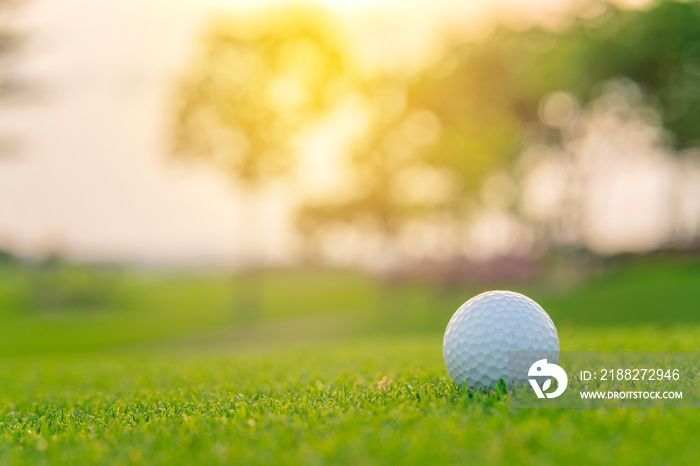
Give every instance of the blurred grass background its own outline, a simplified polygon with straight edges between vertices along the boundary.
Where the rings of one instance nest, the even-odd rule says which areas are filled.
[[[251,274],[220,271],[181,271],[84,265],[57,262],[35,263],[4,263],[0,268],[0,353],[5,356],[69,352],[83,352],[145,344],[247,347],[336,340],[344,337],[430,334],[440,336],[453,312],[468,298],[484,290],[505,288],[520,291],[539,301],[562,331],[591,327],[679,327],[700,322],[700,262],[691,258],[659,255],[645,258],[630,258],[601,262],[586,273],[566,279],[565,267],[551,266],[527,282],[490,281],[459,284],[421,277],[383,278],[348,269],[276,269]]]

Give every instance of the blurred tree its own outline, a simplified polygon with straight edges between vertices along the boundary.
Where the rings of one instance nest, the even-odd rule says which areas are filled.
[[[18,261],[17,257],[10,251],[7,251],[2,249],[0,249],[0,265],[12,264]]]
[[[681,149],[700,147],[700,3],[666,0],[652,3],[648,9],[626,10],[605,3],[596,16],[577,18],[565,31],[553,32],[536,28],[520,33],[507,32],[491,45],[506,59],[515,60],[518,66],[510,66],[514,110],[529,129],[529,143],[543,143],[559,149],[559,165],[577,166],[566,146],[581,135],[572,124],[578,120],[579,111],[614,99],[627,117],[638,117],[652,128],[661,127],[665,144],[675,149],[677,158],[688,158]],[[550,213],[548,224],[533,225],[545,233],[542,238],[548,247],[559,243],[550,232],[568,230],[567,236],[579,247],[590,247],[583,238],[585,198],[579,191],[585,188],[585,172],[581,168],[571,171],[565,195],[569,201],[560,204],[559,211]],[[697,164],[689,160],[679,160],[674,192],[666,200],[672,223],[678,226],[686,222],[683,211],[677,205],[688,186],[682,181],[684,169]],[[671,245],[676,240],[686,243],[697,241],[700,230],[696,229],[693,240],[671,228],[664,245]]]
[[[338,28],[324,11],[313,5],[293,4],[271,6],[256,13],[216,19],[207,30],[200,53],[189,66],[177,89],[175,115],[172,129],[173,155],[180,160],[196,160],[215,166],[228,175],[233,183],[243,188],[250,197],[242,205],[251,211],[241,215],[242,240],[239,244],[243,265],[248,269],[244,278],[236,279],[235,308],[236,319],[250,320],[257,318],[262,306],[264,284],[260,269],[267,262],[263,230],[268,225],[261,225],[261,207],[250,200],[260,200],[263,188],[273,180],[292,172],[297,162],[295,140],[321,116],[332,109],[343,95],[350,75],[349,62]]]
[[[444,221],[456,229],[454,250],[459,251],[463,228],[478,202],[484,181],[497,170],[515,176],[515,162],[525,146],[538,142],[557,143],[562,137],[561,110],[543,116],[543,102],[557,92],[573,97],[572,108],[596,100],[604,83],[622,78],[637,82],[664,126],[673,135],[676,148],[697,145],[700,132],[700,12],[698,4],[666,0],[653,3],[645,10],[626,10],[601,1],[595,9],[573,10],[569,27],[558,32],[536,27],[521,32],[500,28],[487,43],[453,43],[441,58],[414,75],[373,75],[359,80],[329,18],[313,7],[295,6],[266,11],[258,19],[237,18],[215,22],[206,37],[203,50],[179,86],[174,134],[174,152],[180,157],[207,161],[223,169],[234,181],[253,188],[289,171],[296,163],[291,145],[303,129],[351,93],[365,104],[366,129],[351,146],[344,195],[311,200],[298,211],[298,228],[314,243],[338,225],[380,238],[387,250],[410,223]],[[514,215],[521,215],[515,201],[504,207]]]
[[[407,78],[393,76],[375,76],[362,87],[361,92],[366,118],[366,130],[352,143],[350,165],[345,182],[350,185],[348,198],[326,197],[308,202],[299,210],[297,220],[301,231],[311,238],[315,237],[330,224],[341,224],[365,227],[367,233],[380,235],[383,240],[390,240],[398,230],[401,222],[408,218],[424,213],[426,209],[440,205],[444,206],[447,199],[437,199],[406,194],[404,185],[411,181],[406,179],[413,173],[419,177],[426,175],[428,167],[422,157],[421,150],[427,145],[434,144],[440,133],[440,122],[434,114],[424,109],[416,109],[408,101]],[[417,129],[418,135],[412,129]]]
[[[537,142],[557,143],[570,115],[563,114],[598,98],[604,83],[623,78],[638,83],[646,97],[642,103],[650,105],[649,119],[659,114],[677,149],[700,144],[700,8],[697,3],[668,0],[652,3],[648,9],[628,10],[601,1],[594,13],[572,10],[572,22],[565,30],[551,31],[537,26],[521,32],[502,28],[486,42],[477,44],[453,44],[439,61],[426,67],[418,76],[381,77],[365,89],[370,117],[367,131],[353,148],[350,176],[354,195],[343,199],[322,199],[302,208],[297,219],[302,232],[313,238],[324,235],[329,225],[338,224],[382,235],[390,245],[405,225],[416,218],[431,219],[447,216],[458,229],[468,221],[484,182],[496,170],[517,178],[515,162],[524,147]],[[560,108],[549,117],[563,121],[543,121],[542,108],[546,97],[562,91],[575,98],[570,109]],[[526,223],[516,201],[505,208]],[[457,251],[462,235],[458,232],[455,237]]]
[[[22,46],[24,41],[24,36],[17,28],[13,26],[11,20],[12,16],[16,11],[16,7],[24,2],[17,0],[0,0],[0,102],[3,106],[7,105],[10,98],[16,96],[29,88],[25,80],[20,79],[17,75],[16,63]],[[0,134],[0,157],[9,155],[13,152],[14,146],[12,138],[8,135],[4,134]]]
[[[275,177],[288,173],[295,164],[293,142],[300,131],[329,109],[342,91],[348,63],[341,41],[331,19],[318,7],[299,5],[269,7],[256,15],[235,16],[214,21],[205,34],[202,50],[188,68],[177,90],[175,118],[173,128],[173,153],[178,157],[200,160],[217,166],[230,176],[233,181],[251,188],[260,186]]]
[[[513,76],[513,103],[520,116],[529,120],[537,119],[539,105],[543,96],[554,91],[568,91],[585,103],[597,98],[602,83],[614,79],[627,78],[639,84],[644,92],[653,97],[663,119],[662,124],[672,133],[675,147],[698,146],[700,142],[700,4],[696,2],[665,0],[653,2],[648,9],[628,10],[604,3],[597,15],[589,18],[578,18],[565,31],[553,32],[536,28],[520,33],[504,32],[497,41],[491,42],[494,51],[513,64],[507,68]]]
[[[450,229],[460,230],[474,203],[474,199],[487,175],[495,170],[506,168],[518,152],[519,120],[511,107],[511,79],[499,57],[476,45],[461,45],[448,51],[442,59],[413,76],[376,77],[364,87],[368,117],[367,129],[351,149],[351,179],[354,196],[346,199],[321,199],[303,207],[298,214],[298,224],[303,232],[312,238],[323,235],[329,224],[361,226],[366,234],[379,236],[387,250],[407,223],[429,219],[446,222]],[[459,233],[452,235],[459,250],[461,239]]]

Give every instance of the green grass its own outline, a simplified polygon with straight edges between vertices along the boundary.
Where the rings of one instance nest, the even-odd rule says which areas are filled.
[[[700,260],[682,262],[672,261],[659,261],[634,263],[614,269],[565,292],[548,293],[539,300],[556,322],[590,326],[632,324],[679,324],[700,322]]]
[[[700,417],[693,409],[627,409],[509,410],[503,393],[464,394],[449,381],[442,365],[440,335],[358,340],[285,349],[247,352],[189,353],[168,354],[116,353],[78,357],[50,357],[41,361],[22,359],[3,364],[0,374],[0,464],[64,463],[171,464],[460,464],[472,462],[526,464],[697,464],[700,444],[688,441],[700,427]],[[699,327],[674,330],[643,329],[644,339],[635,339],[635,332],[568,332],[561,336],[570,349],[666,349],[668,333],[675,335],[674,349],[695,349]],[[392,381],[385,388],[378,383],[385,377]]]
[[[483,287],[475,284],[458,289],[422,283],[383,285],[355,272],[279,271],[252,280],[219,275],[137,274],[105,269],[97,277],[78,267],[40,276],[36,270],[0,269],[0,464],[471,464],[698,464],[700,445],[691,438],[700,430],[700,416],[695,409],[509,409],[506,393],[464,393],[450,382],[441,360],[442,331],[454,309]],[[541,302],[558,325],[562,350],[700,350],[700,269],[693,263],[658,261],[622,267],[562,290],[544,283],[515,286]],[[242,310],[242,303],[252,303],[254,311]]]
[[[251,343],[290,342],[299,333],[303,340],[349,336],[426,334],[442,332],[454,311],[468,298],[486,289],[503,288],[523,292],[542,304],[558,326],[585,327],[691,324],[700,322],[700,265],[698,261],[657,261],[639,263],[611,269],[597,277],[565,287],[553,286],[557,273],[530,284],[466,283],[462,286],[444,286],[419,281],[385,284],[357,272],[318,270],[277,270],[255,276],[232,276],[228,274],[188,274],[141,272],[68,266],[55,269],[0,267],[0,355],[44,354],[48,352],[83,352],[103,348],[182,338],[221,342],[240,341],[245,347]],[[285,332],[286,327],[294,328],[296,332]]]

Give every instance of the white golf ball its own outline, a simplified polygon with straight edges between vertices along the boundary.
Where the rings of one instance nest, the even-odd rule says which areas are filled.
[[[531,299],[517,292],[497,290],[482,293],[467,301],[455,312],[446,329],[443,341],[443,357],[448,372],[453,381],[460,386],[466,382],[468,388],[491,387],[502,379],[510,385],[525,380],[530,366],[536,360],[546,358],[551,363],[558,362],[559,342],[557,331],[551,319],[541,306]]]

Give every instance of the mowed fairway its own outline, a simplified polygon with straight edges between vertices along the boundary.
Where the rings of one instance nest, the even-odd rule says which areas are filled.
[[[164,321],[163,328],[151,327],[152,316],[108,311],[100,318],[34,311],[25,318],[6,311],[4,334],[11,335],[13,326],[31,336],[33,327],[42,329],[41,338],[23,343],[0,361],[0,464],[98,463],[129,464],[466,464],[478,461],[488,464],[698,464],[700,444],[692,440],[700,428],[700,413],[694,409],[508,409],[507,393],[465,393],[450,383],[441,359],[442,330],[454,308],[423,312],[426,307],[449,304],[460,291],[440,292],[416,285],[380,292],[363,286],[356,276],[343,276],[332,283],[340,306],[336,309],[282,309],[277,316],[265,306],[257,318],[227,315],[215,292],[217,284],[191,286],[211,308],[203,311],[210,328]],[[700,345],[700,278],[697,265],[662,262],[614,272],[561,293],[540,292],[546,308],[553,305],[552,316],[565,322],[559,328],[562,350],[698,350]],[[591,310],[601,316],[616,312],[639,317],[635,320],[605,319],[597,327],[590,316],[565,315],[583,297],[598,307],[613,299],[610,308]],[[286,279],[294,284],[285,292],[313,295],[313,289],[302,289],[294,276],[275,278],[281,297]],[[637,299],[624,308],[633,281],[640,282],[639,294],[649,293],[647,307]],[[679,322],[669,323],[667,314],[656,319],[646,311],[666,303]],[[80,318],[92,333],[90,340],[70,329]],[[130,334],[129,322],[148,322]],[[392,303],[403,303],[406,316],[391,308]],[[193,319],[182,306],[178,311],[181,320]],[[71,340],[52,333],[63,331],[76,336]],[[347,283],[349,296],[343,296],[343,283]],[[352,310],[366,301],[366,310]],[[216,320],[233,319],[227,326]],[[662,280],[670,273],[677,280]],[[538,299],[536,286],[529,293]]]

